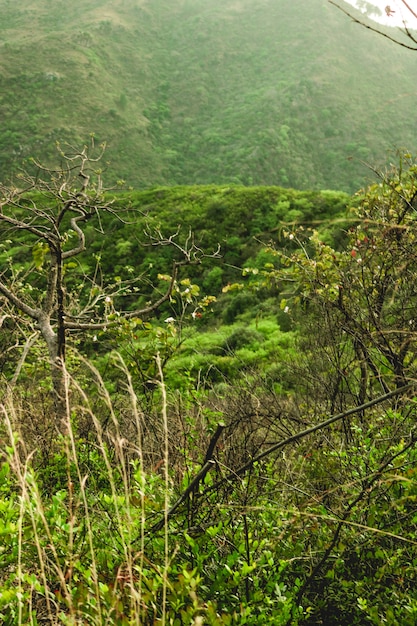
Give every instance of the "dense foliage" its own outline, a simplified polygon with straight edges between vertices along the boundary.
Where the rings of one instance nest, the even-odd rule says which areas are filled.
[[[278,185],[303,189],[338,189],[352,193],[369,180],[361,162],[384,163],[397,146],[415,150],[415,57],[376,35],[373,39],[325,0],[305,2],[302,10],[291,0],[196,0],[185,2],[181,0],[124,0],[116,3],[102,0],[65,1],[31,0],[23,4],[2,0],[0,40],[2,59],[0,75],[0,180],[6,180],[27,158],[35,154],[45,162],[54,157],[53,144],[56,139],[81,145],[93,131],[98,141],[108,140],[108,182],[123,178],[136,187],[182,184],[213,184]]]
[[[25,327],[25,312],[6,303],[3,287],[2,306],[0,525],[0,618],[5,625],[36,624],[308,625],[415,624],[417,612],[415,576],[417,556],[415,354],[415,266],[417,166],[407,154],[397,167],[380,176],[380,182],[351,199],[342,194],[298,192],[276,188],[207,187],[163,189],[116,197],[112,215],[105,211],[99,228],[92,221],[85,225],[86,252],[65,273],[67,293],[79,291],[81,305],[99,283],[103,293],[131,277],[142,278],[140,290],[124,291],[129,306],[123,309],[115,297],[106,327],[68,329],[66,362],[67,432],[57,433],[51,396],[51,378],[45,346]],[[45,250],[40,264],[38,243],[19,229],[17,247],[3,224],[2,259],[7,268],[0,279],[22,297],[39,298],[42,276],[54,255]],[[145,319],[129,318],[129,309],[141,305],[166,282],[176,254],[182,250],[190,229],[200,233],[198,264],[187,264],[168,300]],[[3,202],[3,216],[36,207],[33,224],[48,213],[42,209],[42,193],[10,206]],[[200,256],[221,243],[222,258]],[[34,293],[26,276],[40,277]],[[178,219],[184,226],[172,240]]]

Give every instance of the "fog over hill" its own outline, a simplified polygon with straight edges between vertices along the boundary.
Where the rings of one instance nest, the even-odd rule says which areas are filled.
[[[122,178],[135,187],[180,184],[215,183],[275,184],[300,188],[333,188],[352,192],[368,181],[370,174],[361,161],[383,164],[398,147],[416,151],[417,101],[417,55],[360,28],[325,0],[298,2],[291,0],[93,0],[31,0],[23,7],[11,0],[0,0],[0,89],[0,180],[9,177],[29,155],[53,159],[55,140],[83,144],[93,132],[98,141],[108,141],[108,182]]]

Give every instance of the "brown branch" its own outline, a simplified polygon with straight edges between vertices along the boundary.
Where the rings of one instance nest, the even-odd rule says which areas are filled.
[[[357,18],[351,13],[347,10],[341,7],[338,3],[333,0],[328,0],[328,2],[336,7],[346,15],[352,19],[352,21],[364,27],[369,30],[378,34],[401,46],[411,50],[416,51],[417,50],[417,46],[408,45],[397,38],[393,37],[376,27],[374,27]],[[417,45],[417,41],[405,25],[404,31],[399,30],[413,41]]]
[[[3,221],[13,226],[19,230],[25,230],[50,243],[55,243],[57,237],[50,232],[45,232],[38,227],[34,226],[21,220],[18,220],[12,217],[8,216],[3,213],[0,213],[0,221]]]
[[[220,437],[225,427],[225,423],[219,423],[215,432],[211,438],[205,457],[203,464],[204,465],[209,461],[212,459],[213,453],[218,440]]]
[[[129,319],[146,316],[155,311],[164,303],[169,300],[172,294],[178,274],[179,267],[184,264],[181,262],[174,262],[172,276],[167,291],[155,302],[141,309],[137,309],[133,311],[120,313],[118,319],[94,323],[65,321],[65,328],[69,330],[100,330],[108,328],[113,328],[118,325],[121,319]]]
[[[50,258],[45,298],[41,309],[50,316],[54,308],[59,270],[59,266],[58,257],[61,253],[60,245],[56,246],[50,247]]]
[[[295,442],[303,438],[336,422],[381,403],[391,398],[399,395],[415,386],[414,382],[387,393],[372,400],[331,417],[323,422],[299,432],[275,444],[253,458],[238,469],[231,472],[220,481],[214,485],[207,488],[203,494],[217,489],[226,482],[234,479],[250,470],[255,464],[266,457],[290,444]]]
[[[406,1],[407,0],[400,0],[406,7],[413,16],[417,19],[417,15],[415,11],[410,7]]]
[[[33,320],[38,321],[40,314],[40,310],[33,308],[28,305],[22,300],[14,293],[2,282],[0,282],[0,291],[8,301],[14,305],[18,309],[27,315]]]
[[[159,521],[150,528],[148,532],[150,533],[155,532],[161,529],[164,525],[165,521],[171,517],[178,508],[195,489],[207,474],[209,470],[213,468],[215,464],[215,460],[211,459],[204,464],[204,465],[185,490],[170,509],[168,511],[164,518]]]
[[[174,262],[172,274],[171,278],[170,283],[166,292],[161,297],[161,298],[152,304],[142,309],[127,313],[123,314],[125,319],[130,319],[134,317],[138,317],[150,314],[156,310],[164,303],[170,299],[175,285],[178,274],[179,269],[182,265],[186,264],[186,261],[182,262]]]
[[[192,480],[188,486],[176,501],[173,506],[169,509],[167,514],[162,519],[152,526],[149,532],[154,532],[160,530],[163,526],[166,520],[170,518],[184,501],[187,499],[190,494],[196,491],[201,481],[203,481],[207,473],[215,466],[215,461],[212,459],[215,447],[225,427],[224,423],[219,423],[214,434],[211,438],[205,457],[202,468]]]

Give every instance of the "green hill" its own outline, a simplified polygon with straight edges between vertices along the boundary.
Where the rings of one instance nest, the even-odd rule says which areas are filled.
[[[81,144],[94,132],[98,141],[108,141],[108,181],[124,178],[130,185],[143,188],[156,185],[229,183],[290,186],[301,189],[336,188],[350,192],[364,184],[370,175],[360,160],[383,164],[396,147],[416,148],[416,55],[360,28],[324,0],[315,0],[299,5],[288,0],[174,0],[64,1],[34,0],[21,4],[1,0],[0,55],[0,179],[9,177],[29,155],[47,159],[53,156],[55,140]]]

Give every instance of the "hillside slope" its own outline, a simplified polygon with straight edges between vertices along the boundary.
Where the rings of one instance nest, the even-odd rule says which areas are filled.
[[[121,178],[137,188],[158,185],[209,183],[275,184],[300,188],[336,188],[354,192],[370,175],[360,161],[385,162],[388,152],[398,147],[416,149],[417,56],[355,26],[325,0],[312,0],[301,5],[287,0],[142,0],[76,0],[72,2],[41,0],[26,1],[24,9],[9,0],[0,0],[2,19],[0,30],[1,59],[0,64],[0,178],[7,178],[27,156],[52,157],[55,140],[83,143],[91,133],[108,144],[109,182]]]

